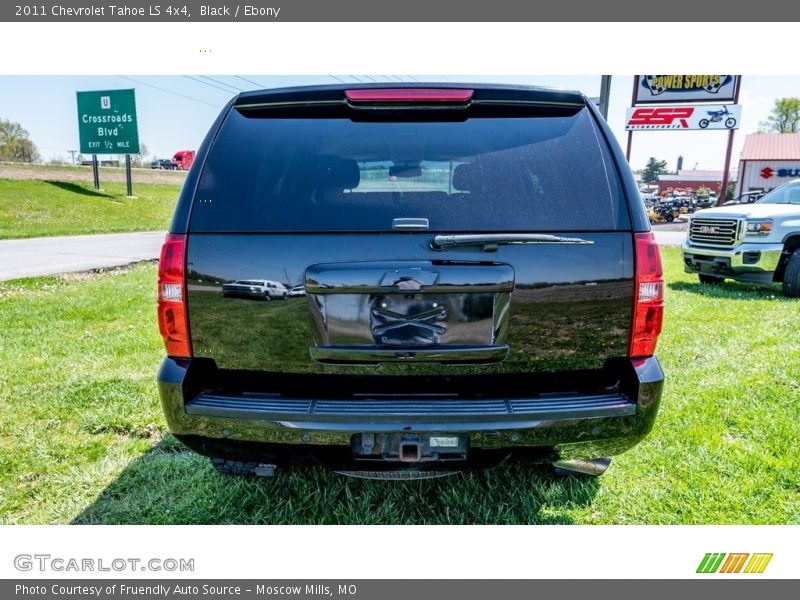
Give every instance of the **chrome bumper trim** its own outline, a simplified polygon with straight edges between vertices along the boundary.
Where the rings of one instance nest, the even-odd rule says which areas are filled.
[[[729,249],[711,248],[692,244],[686,239],[682,245],[685,271],[690,272],[701,272],[700,268],[693,268],[686,264],[685,260],[714,263],[714,259],[728,259],[724,261],[717,261],[718,268],[723,271],[728,270],[734,275],[741,273],[771,273],[776,270],[783,251],[783,244],[744,243]],[[745,255],[751,255],[758,252],[758,261],[745,264]]]

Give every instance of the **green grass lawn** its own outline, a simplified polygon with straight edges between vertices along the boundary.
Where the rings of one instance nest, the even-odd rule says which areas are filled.
[[[152,263],[102,275],[16,280],[0,285],[0,523],[613,523],[626,524],[699,523],[800,524],[800,303],[784,299],[776,288],[758,288],[730,283],[717,287],[699,286],[695,278],[682,273],[678,249],[665,249],[668,313],[658,352],[668,378],[657,427],[641,445],[614,460],[607,474],[596,480],[554,479],[543,469],[502,468],[425,482],[381,482],[354,480],[315,469],[288,470],[271,480],[241,480],[219,477],[204,459],[186,450],[166,434],[154,381],[163,349],[154,324],[155,268]]]
[[[46,236],[135,231],[150,231],[167,230],[180,189],[179,185],[134,183],[134,198],[127,198],[125,183],[103,182],[101,191],[95,190],[91,183],[72,181],[0,179],[0,239]]]

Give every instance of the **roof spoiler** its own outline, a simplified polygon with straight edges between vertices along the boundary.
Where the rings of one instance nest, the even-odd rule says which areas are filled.
[[[587,105],[584,96],[578,92],[523,86],[475,84],[426,83],[399,83],[385,84],[311,86],[265,90],[241,93],[234,101],[234,107],[240,109],[256,109],[333,106],[359,108],[410,107],[414,104],[452,108],[474,105],[503,105],[568,107],[579,108]]]

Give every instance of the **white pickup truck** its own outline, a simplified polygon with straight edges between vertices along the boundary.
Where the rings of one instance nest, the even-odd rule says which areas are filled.
[[[682,246],[685,272],[698,274],[701,283],[712,284],[720,283],[728,278],[743,282],[766,284],[781,282],[784,295],[791,297],[800,297],[800,178],[777,188],[752,204],[724,206],[697,211],[690,218],[688,236]]]
[[[236,296],[264,299],[268,301],[274,299],[279,299],[286,300],[289,295],[289,291],[282,283],[275,281],[257,279],[259,280],[238,280],[225,283],[222,287],[223,295],[227,297]]]

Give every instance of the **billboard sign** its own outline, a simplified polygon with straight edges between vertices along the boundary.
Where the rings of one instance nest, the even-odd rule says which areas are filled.
[[[731,130],[738,129],[741,121],[741,105],[709,105],[705,104],[688,106],[659,106],[631,107],[627,109],[627,113],[625,127],[626,131],[697,130]]]
[[[710,102],[716,103],[731,102],[735,100],[739,77],[734,75],[638,75],[635,96],[635,104],[672,103],[672,104],[683,103]]]
[[[84,154],[139,154],[139,143],[134,89],[77,92],[77,98],[80,152]]]

